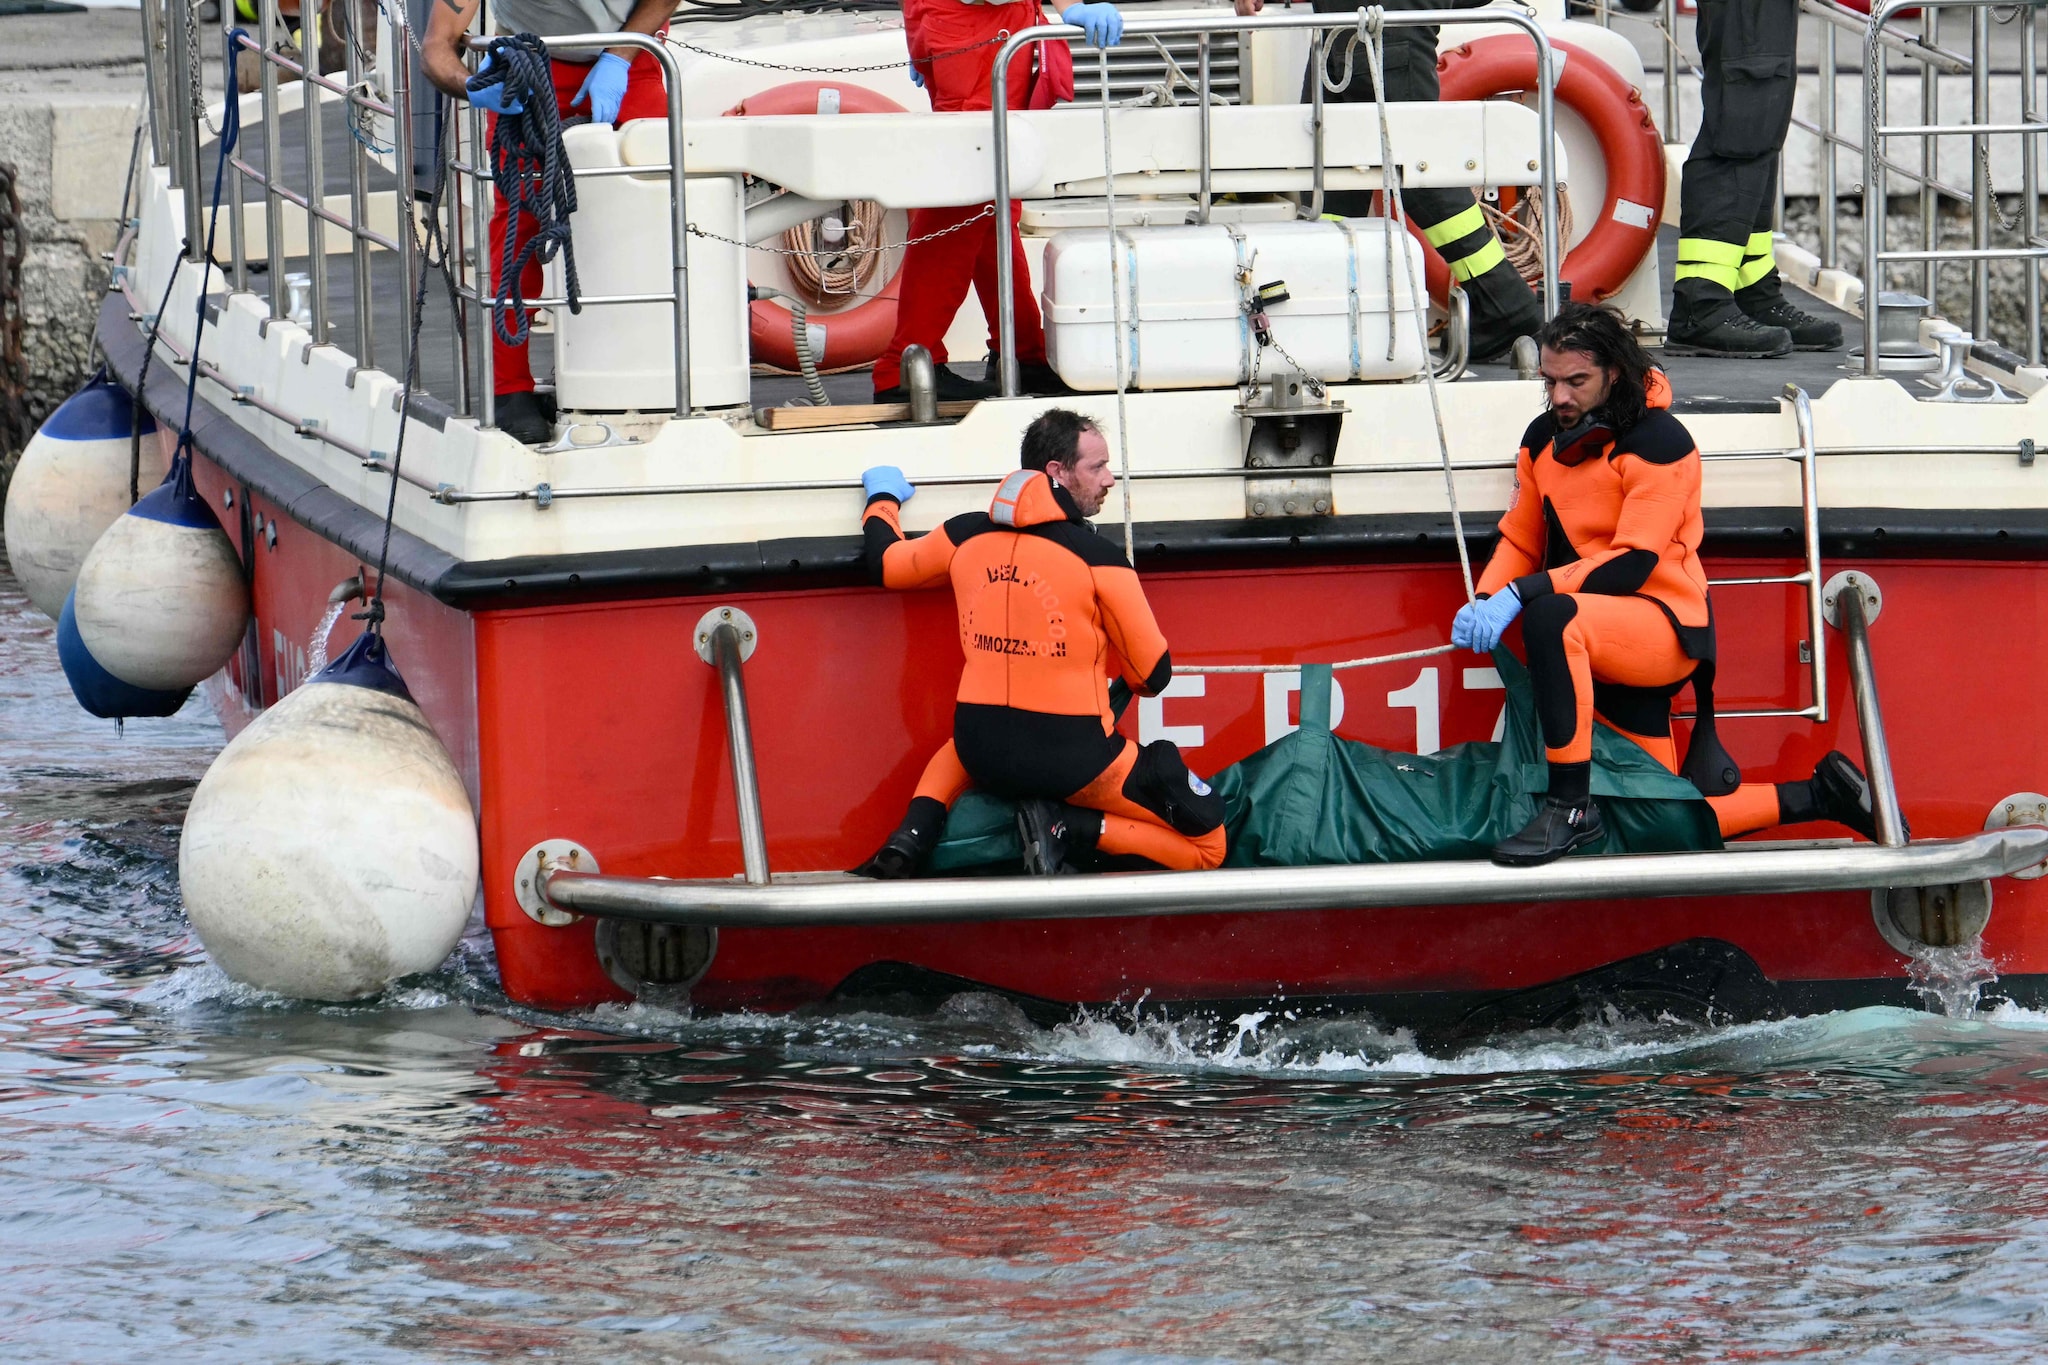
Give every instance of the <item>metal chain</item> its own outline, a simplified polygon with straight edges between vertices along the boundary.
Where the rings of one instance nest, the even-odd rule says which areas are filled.
[[[853,66],[810,66],[766,61],[703,47],[692,43],[671,40],[673,46],[709,58],[762,69],[787,73],[841,75],[874,73],[901,69],[913,65],[910,58],[880,64]],[[996,36],[964,47],[931,54],[926,60],[932,62],[969,53],[1007,40],[1010,34],[1006,31]]]
[[[989,204],[973,217],[934,232],[896,242],[866,247],[852,247],[828,253],[836,257],[854,258],[900,250],[937,239],[961,231],[994,214],[993,204]],[[766,254],[797,257],[815,257],[818,252],[749,243],[706,230],[691,222],[686,225],[686,231],[692,236]]]
[[[1977,155],[1982,171],[1981,185],[1975,191],[1986,196],[1993,217],[2004,231],[2010,233],[2018,231],[2023,219],[2018,212],[2008,218],[1993,188],[1992,170],[1989,157],[1988,138],[1977,139]]]
[[[188,55],[188,76],[191,104],[197,115],[208,131],[217,137],[223,132],[222,127],[214,122],[207,104],[202,72],[198,34],[204,31],[199,15],[199,0],[187,0],[188,38],[186,44]],[[236,98],[236,91],[226,91],[224,98],[231,99]]]

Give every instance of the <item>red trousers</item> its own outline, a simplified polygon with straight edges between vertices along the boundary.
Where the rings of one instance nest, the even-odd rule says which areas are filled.
[[[893,388],[901,383],[900,356],[907,345],[922,344],[940,364],[949,359],[943,339],[972,286],[990,326],[990,349],[994,351],[997,322],[995,222],[991,214],[959,230],[906,248],[901,268],[896,330],[872,369],[875,389]],[[907,39],[936,112],[990,110],[992,102],[990,86],[997,38],[1042,21],[1036,0],[1002,4],[963,4],[956,0],[903,0]],[[1021,363],[1042,364],[1046,360],[1042,327],[1021,242],[1014,228],[1022,208],[1013,201],[1010,237],[1017,350]],[[909,233],[914,240],[978,218],[988,205],[917,209],[910,214]],[[1030,76],[1030,60],[1022,54],[1010,65],[1006,86],[1011,109],[1025,108]]]
[[[666,118],[668,106],[660,66],[650,54],[636,51],[629,71],[628,82],[617,118],[617,125],[644,118]],[[494,394],[533,392],[535,385],[526,345],[507,345],[491,328]],[[565,119],[580,111],[569,107],[592,70],[591,66],[557,59],[550,64],[559,112]],[[490,276],[486,291],[495,294],[504,259],[506,221],[509,210],[501,196],[494,195],[494,210],[488,228]],[[542,296],[543,267],[533,260],[522,273],[518,289],[522,299]],[[539,228],[531,215],[521,211],[517,221],[514,259]],[[496,125],[495,114],[487,118],[487,138]]]

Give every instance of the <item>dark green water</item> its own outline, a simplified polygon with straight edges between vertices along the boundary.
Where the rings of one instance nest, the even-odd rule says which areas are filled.
[[[0,1360],[261,1359],[1364,1361],[1675,1360],[2035,1361],[2048,1345],[2048,1017],[2015,1012],[1963,1021],[1877,1009],[1704,1034],[1622,1024],[1433,1060],[1364,1019],[1303,1025],[1282,1015],[1171,1026],[1137,1015],[1042,1031],[991,999],[962,996],[929,1020],[860,1015],[699,1020],[643,1007],[564,1019],[520,1015],[495,992],[486,942],[473,938],[445,968],[359,1008],[298,1007],[233,986],[208,964],[177,909],[176,827],[221,735],[203,709],[116,732],[77,713],[56,671],[49,626],[0,578]]]

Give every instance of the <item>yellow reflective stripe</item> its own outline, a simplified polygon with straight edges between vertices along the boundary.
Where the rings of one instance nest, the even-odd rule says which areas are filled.
[[[1740,271],[1737,266],[1702,263],[1686,263],[1677,265],[1674,271],[1674,282],[1692,278],[1706,279],[1732,293],[1741,286]]]
[[[1680,263],[1702,263],[1732,267],[1739,267],[1746,251],[1743,246],[1710,239],[1683,238],[1678,243],[1677,258]]]
[[[253,0],[236,0],[235,8],[238,16],[248,22],[254,23],[259,21],[260,15]]]
[[[1486,227],[1486,220],[1479,206],[1475,203],[1469,208],[1425,229],[1423,233],[1425,239],[1431,246],[1439,248]]]
[[[1467,256],[1449,261],[1448,265],[1454,277],[1461,282],[1468,281],[1491,270],[1505,261],[1504,249],[1498,239],[1490,239],[1483,247]]]
[[[1739,287],[1747,287],[1755,284],[1774,273],[1776,269],[1774,257],[1767,256],[1747,260],[1738,272]]]
[[[1771,255],[1773,251],[1774,237],[1770,231],[1762,231],[1751,234],[1746,247],[1746,254],[1750,256]]]

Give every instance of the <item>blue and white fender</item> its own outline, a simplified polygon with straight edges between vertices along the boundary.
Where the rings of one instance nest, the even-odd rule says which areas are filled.
[[[4,516],[4,545],[13,572],[35,608],[53,619],[59,617],[86,556],[98,539],[130,506],[131,465],[136,426],[143,439],[153,441],[157,424],[103,371],[51,414],[25,447],[7,489]]]
[[[172,692],[193,687],[223,666],[242,643],[249,614],[249,596],[238,554],[209,507],[193,488],[189,459],[181,452],[163,482],[105,530],[81,564],[69,609],[83,650],[109,677],[147,692]],[[77,692],[81,678],[67,670]]]
[[[223,750],[193,794],[178,856],[181,889],[188,917],[212,959],[234,979],[302,1000],[341,1000],[373,995],[397,978],[434,969],[458,943],[479,890],[479,854],[475,814],[460,776],[393,666],[381,636],[365,632],[342,656],[263,713]]]

